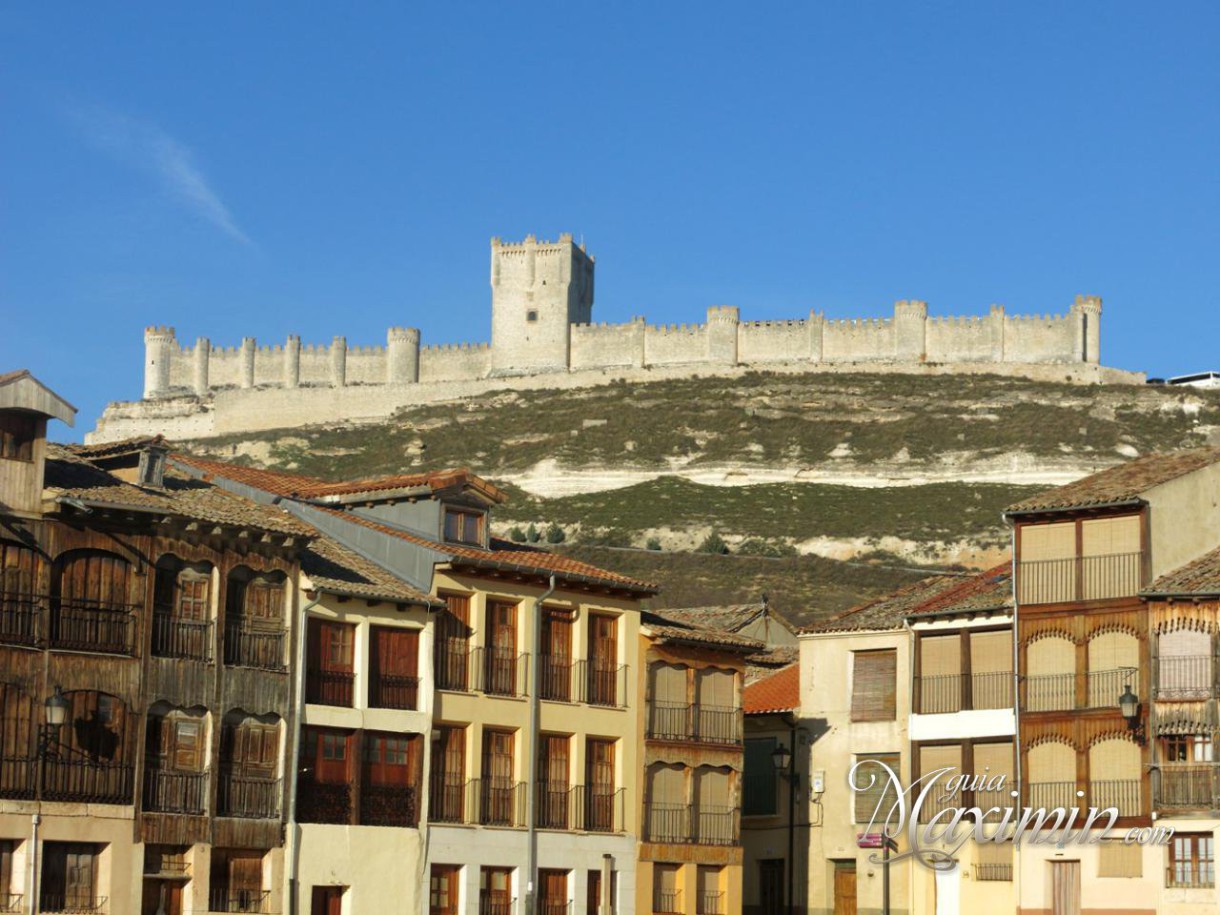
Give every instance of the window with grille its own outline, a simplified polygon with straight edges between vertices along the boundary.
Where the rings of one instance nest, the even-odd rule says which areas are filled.
[[[1209,834],[1179,834],[1174,836],[1169,847],[1169,863],[1166,885],[1172,887],[1195,888],[1213,888],[1215,883],[1214,838]]]

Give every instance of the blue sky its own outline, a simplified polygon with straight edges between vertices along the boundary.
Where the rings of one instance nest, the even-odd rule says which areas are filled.
[[[1103,362],[1162,375],[1220,366],[1220,4],[1018,3],[593,4],[536,2],[529,4],[5,4],[0,13],[0,195],[0,369],[25,365],[81,408],[76,435],[90,428],[106,401],[140,396],[143,325],[172,323],[181,338],[231,346],[248,334],[270,344],[297,332],[308,342],[382,343],[387,325],[418,325],[429,343],[489,338],[488,238],[575,232],[598,258],[596,320],[698,321],[709,304],[739,304],[745,318],[798,317],[814,306],[832,316],[887,315],[895,298],[926,298],[933,314],[982,313],[994,301],[1014,311],[1060,312],[1081,292],[1104,296]]]

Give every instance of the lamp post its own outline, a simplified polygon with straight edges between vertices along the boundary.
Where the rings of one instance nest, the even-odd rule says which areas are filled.
[[[29,912],[33,915],[38,915],[40,908],[40,890],[38,878],[39,840],[39,829],[41,821],[41,803],[43,794],[45,761],[51,753],[53,746],[58,744],[59,733],[66,720],[70,702],[63,694],[60,687],[56,686],[53,694],[44,701],[44,725],[40,728],[37,750],[35,785],[36,812],[32,816],[32,838],[29,857],[29,871],[27,885],[30,896]]]
[[[794,885],[795,853],[794,849],[795,825],[795,803],[797,786],[795,772],[795,756],[789,747],[779,744],[770,756],[776,770],[783,778],[786,774],[789,789],[787,873],[787,910],[790,915],[794,912]],[[795,727],[792,728],[792,737],[795,738]]]

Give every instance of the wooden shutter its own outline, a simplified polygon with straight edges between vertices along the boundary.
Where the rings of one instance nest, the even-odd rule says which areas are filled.
[[[484,730],[483,735],[483,774],[484,778],[493,780],[497,786],[504,787],[512,783],[514,776],[514,736],[512,732],[491,730]]]
[[[447,783],[455,783],[465,778],[465,729],[460,727],[440,726],[435,729],[434,734],[435,744],[433,758],[438,763]]]
[[[588,738],[586,746],[586,784],[590,786],[596,795],[614,794],[615,776],[615,741],[607,739]]]
[[[173,768],[178,771],[189,772],[200,772],[203,768],[203,752],[205,742],[203,720],[192,717],[175,717],[169,720],[173,735]]]
[[[590,657],[593,661],[595,670],[612,670],[617,664],[617,620],[613,617],[598,615],[591,615],[590,620]]]
[[[257,576],[246,584],[244,596],[244,615],[247,620],[273,625],[281,624],[283,620],[284,583],[267,576]]]
[[[542,735],[539,744],[540,760],[539,770],[542,774],[542,779],[547,786],[548,790],[554,792],[566,790],[569,785],[570,775],[570,737],[563,735]]]
[[[207,620],[210,614],[210,593],[211,575],[202,570],[188,567],[181,570],[176,577],[177,590],[176,615],[181,619],[196,621]]]
[[[728,709],[737,707],[735,692],[736,676],[734,671],[712,668],[706,668],[699,671],[698,676],[698,701],[701,706]]]
[[[262,857],[255,854],[235,854],[229,858],[229,885],[230,895],[249,894],[262,894]]]
[[[67,603],[83,603],[105,607],[124,607],[130,603],[129,564],[121,557],[105,553],[86,552],[71,555],[62,562],[59,578],[59,596]]]
[[[495,648],[503,656],[515,656],[516,650],[516,604],[500,602],[489,602],[488,607],[489,635],[489,645]]]
[[[895,720],[896,714],[896,671],[897,653],[895,649],[853,652],[853,685],[851,719],[857,721]]]
[[[1102,842],[1099,848],[1098,877],[1121,878],[1141,878],[1142,874],[1143,847],[1138,844],[1126,844],[1120,841]]]
[[[918,753],[919,777],[929,779],[920,783],[921,790],[927,784],[933,772],[948,767],[948,771],[936,778],[935,784],[925,796],[920,812],[922,822],[927,822],[937,812],[950,807],[965,806],[965,799],[960,791],[952,797],[945,798],[949,781],[962,774],[962,745],[950,745],[948,746],[921,746]]]
[[[684,771],[681,767],[664,765],[655,765],[650,770],[650,787],[649,796],[652,804],[664,806],[687,806]]]
[[[22,545],[0,540],[0,592],[7,596],[23,595],[28,596],[41,590],[43,586],[41,580],[44,567],[44,559],[37,552]],[[1,604],[4,596],[0,596]]]
[[[77,907],[84,908],[93,904],[96,897],[96,850],[94,846],[73,844],[65,847],[64,866],[64,888],[68,908]]]
[[[565,661],[572,657],[572,612],[564,609],[554,608],[545,608],[543,617],[542,652],[554,659]]]
[[[429,910],[430,915],[455,915],[458,911],[458,879],[460,871],[455,865],[435,865],[431,866]]]
[[[852,787],[855,798],[854,821],[858,824],[867,824],[873,817],[879,801],[882,805],[873,825],[880,825],[888,815],[889,809],[897,799],[888,776],[885,771],[876,766],[865,766],[855,773],[856,784]],[[886,764],[901,779],[900,754],[858,754],[855,761],[876,760]]]
[[[994,630],[996,631],[972,632],[969,636],[970,665],[973,674],[983,673],[1012,672],[1013,646],[1012,634],[1010,630]]]
[[[652,668],[653,682],[653,697],[655,701],[677,705],[684,705],[688,703],[687,684],[687,668],[668,664],[654,664]]]
[[[382,627],[372,627],[374,650],[373,654],[377,674],[396,677],[418,677],[419,640],[419,631],[414,629]]]

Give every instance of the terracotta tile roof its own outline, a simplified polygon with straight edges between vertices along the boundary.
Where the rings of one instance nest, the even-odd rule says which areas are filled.
[[[164,437],[158,434],[154,436],[143,436],[95,444],[86,444],[72,443],[62,446],[75,455],[88,460],[96,460],[111,457],[136,453],[151,445],[158,446],[166,445]]]
[[[659,590],[658,586],[590,565],[565,556],[514,542],[491,538],[490,549],[433,540],[412,532],[371,520],[349,511],[319,508],[345,520],[376,530],[393,537],[450,555],[453,564],[485,569],[514,571],[530,574],[548,576],[552,574],[574,581],[585,582],[647,594],[656,594]]]
[[[1220,462],[1220,445],[1182,451],[1151,454],[1108,469],[1063,486],[1029,498],[1009,507],[1007,513],[1026,513],[1078,509],[1134,501],[1151,488],[1211,465]]]
[[[308,538],[314,534],[313,529],[280,509],[259,504],[169,468],[165,471],[163,488],[142,487],[123,481],[61,445],[48,444],[44,489],[48,496],[72,498],[88,504],[177,516],[215,524],[239,526]]]
[[[329,497],[351,496],[425,487],[433,492],[460,487],[471,487],[492,501],[503,502],[507,496],[502,490],[465,468],[461,468],[350,481],[331,482],[303,475],[238,465],[175,453],[174,459],[204,472],[205,476],[216,475],[277,495],[308,499],[325,499]]]
[[[773,646],[749,655],[746,660],[746,682],[749,683],[767,676],[779,669],[795,662],[799,657],[799,649],[794,646]]]
[[[664,611],[665,616],[672,620],[678,620],[694,625],[731,632],[737,632],[766,613],[780,624],[791,631],[795,632],[795,627],[772,607],[762,602],[746,604],[681,608],[669,608]]]
[[[641,625],[646,627],[653,636],[665,640],[706,645],[712,647],[748,652],[754,652],[764,647],[760,641],[735,634],[728,631],[697,625],[686,620],[672,611],[642,611],[641,616]]]
[[[1013,607],[1012,590],[1012,566],[1010,561],[972,577],[962,580],[955,586],[940,592],[910,611],[909,617],[940,616],[1009,608]]]
[[[771,714],[790,711],[800,708],[800,689],[799,664],[794,663],[770,675],[747,685],[743,691],[743,710],[746,715]]]
[[[393,575],[375,563],[344,547],[328,537],[320,535],[303,550],[301,557],[302,569],[315,589],[332,593],[370,599],[429,605],[441,605],[439,601]]]
[[[928,578],[860,605],[805,629],[801,632],[883,631],[902,628],[906,617],[938,595],[960,584],[962,579],[956,576],[941,575]]]
[[[1183,566],[1156,579],[1143,593],[1150,596],[1220,596],[1220,549],[1216,549]]]

